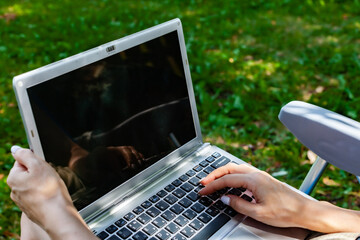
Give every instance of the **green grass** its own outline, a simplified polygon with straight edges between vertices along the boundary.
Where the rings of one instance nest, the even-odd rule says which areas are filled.
[[[311,0],[301,1],[292,0],[216,1],[186,1],[180,0],[144,1],[124,0],[82,1],[6,0],[0,2],[0,182],[0,239],[18,239],[20,210],[10,201],[6,178],[13,162],[9,149],[12,144],[28,146],[12,89],[12,78],[19,74],[168,20],[178,17],[182,20],[204,139],[218,145],[258,167],[272,173],[284,170],[288,174],[279,178],[298,188],[310,166],[306,156],[307,151],[281,124],[277,118],[280,108],[290,100],[302,100],[322,106],[360,121],[360,1]],[[327,170],[325,175],[336,182],[321,181],[312,195],[317,198],[326,200],[343,207],[360,209],[360,189],[353,176],[332,167]]]

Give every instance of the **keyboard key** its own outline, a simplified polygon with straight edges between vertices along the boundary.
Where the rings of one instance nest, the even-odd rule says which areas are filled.
[[[173,181],[172,184],[173,185],[177,187],[181,185],[182,183],[182,181],[178,179],[177,179]]]
[[[176,189],[174,192],[173,190],[173,195],[174,195],[179,198],[181,198],[187,193],[185,191],[180,188]]]
[[[215,158],[217,158],[221,156],[222,155],[217,152],[215,152],[211,155]]]
[[[202,185],[198,185],[194,190],[195,193],[197,193],[203,188],[205,187]]]
[[[191,209],[197,212],[198,213],[202,212],[205,208],[204,206],[199,203],[195,203],[195,204],[191,206]]]
[[[182,233],[185,237],[189,238],[191,237],[195,234],[195,230],[191,228],[188,226],[185,227],[185,228],[181,230],[181,235]],[[204,238],[202,239],[206,239],[208,238]]]
[[[135,218],[135,215],[132,213],[130,212],[124,216],[125,219],[129,221]]]
[[[115,235],[112,236],[106,240],[120,240],[120,238],[119,238]]]
[[[145,212],[151,216],[151,217],[155,217],[159,215],[160,213],[160,212],[157,208],[153,207],[152,207]]]
[[[163,190],[162,190],[158,192],[157,195],[158,196],[162,198],[163,197],[167,195],[167,192]]]
[[[191,202],[188,198],[182,198],[178,203],[182,206],[186,208],[190,206],[192,204],[192,200]]]
[[[145,224],[151,221],[151,217],[145,213],[142,214],[136,219],[143,224]]]
[[[165,240],[170,238],[170,233],[169,233],[163,229],[164,230],[162,230],[156,234],[156,238],[157,237],[161,240]]]
[[[183,217],[184,216],[190,220],[192,220],[196,215],[197,214],[193,211],[194,210],[188,209],[183,213]]]
[[[217,200],[219,201],[215,202],[213,206],[219,209],[220,210],[222,210],[226,208],[226,206],[221,200]]]
[[[165,190],[168,192],[170,192],[174,190],[175,188],[175,186],[171,184],[169,184],[169,185],[165,187]]]
[[[188,175],[190,177],[194,176],[196,173],[194,170],[190,170],[185,174]]]
[[[220,195],[221,195],[225,194],[229,189],[230,188],[224,188],[217,191]]]
[[[162,217],[168,221],[170,221],[176,217],[176,215],[172,212],[168,210],[164,212],[161,216]]]
[[[192,221],[189,225],[196,230],[200,230],[204,225],[202,222],[197,219],[196,219]]]
[[[172,222],[172,223],[169,224],[164,228],[171,233],[175,233],[180,229],[176,224]]]
[[[161,200],[161,201],[156,204],[155,206],[162,211],[166,210],[169,206],[170,205],[165,202]]]
[[[157,229],[153,224],[149,224],[143,228],[143,231],[149,235],[150,236],[154,234],[157,230]]]
[[[192,240],[201,240],[210,238],[213,234],[217,231],[230,220],[230,217],[224,214],[221,214],[217,217],[202,229]]]
[[[249,196],[245,194],[244,194],[240,197],[249,202],[253,201],[251,200],[253,199]]]
[[[204,223],[208,223],[212,218],[211,216],[205,213],[201,213],[203,214],[199,215],[198,219]]]
[[[134,232],[139,230],[141,227],[141,225],[138,221],[134,220],[135,221],[131,221],[127,226],[130,230],[134,231]]]
[[[188,240],[186,238],[179,234],[178,234],[174,236],[171,240]]]
[[[211,199],[214,200],[214,201],[219,199],[221,195],[219,194],[221,193],[215,192],[207,196]]]
[[[170,194],[163,199],[168,203],[172,205],[173,204],[178,200],[173,194]]]
[[[146,209],[150,207],[152,204],[151,202],[147,201],[146,201],[142,203],[141,206]]]
[[[179,179],[184,182],[188,180],[190,178],[185,174],[181,176],[180,175]]]
[[[111,234],[115,232],[118,228],[114,225],[111,225],[105,229],[107,232]]]
[[[199,195],[196,193],[194,192],[190,192],[192,193],[189,193],[186,197],[191,200],[194,201],[198,200],[199,199]]]
[[[104,231],[101,232],[96,236],[103,240],[110,235]]]
[[[213,202],[212,200],[207,197],[202,197],[199,199],[199,203],[200,203],[205,206],[207,207],[211,205]]]
[[[126,221],[124,219],[120,219],[116,221],[115,224],[116,225],[119,227],[124,227],[122,226],[126,225]]]
[[[212,216],[214,217],[215,216],[220,212],[219,210],[212,206],[206,210],[206,214],[207,213]]]
[[[185,184],[184,182],[184,184],[180,186],[180,188],[187,192],[190,192],[193,188],[194,190],[194,186],[186,182]]]
[[[139,206],[134,209],[133,210],[134,213],[138,215],[139,214],[143,212],[145,210]]]
[[[210,163],[211,163],[216,159],[212,156],[210,156],[205,159],[205,160],[209,162]]]
[[[134,240],[146,240],[148,237],[146,234],[140,231],[136,233],[133,237]]]
[[[179,214],[183,211],[184,211],[184,208],[178,204],[176,204],[170,208],[171,211],[178,215]]]
[[[247,191],[246,190],[246,188],[241,187],[237,188],[237,189],[243,192]]]
[[[177,217],[174,221],[175,223],[182,227],[186,225],[189,221],[188,219],[181,215]]]
[[[220,167],[225,165],[230,162],[230,159],[229,159],[225,157],[222,157],[210,165],[212,166],[212,167],[216,169]]]
[[[233,217],[237,215],[237,213],[233,208],[229,207],[227,207],[224,212],[230,216],[231,217]]]
[[[204,168],[205,167],[209,165],[209,161],[208,163],[205,159],[204,161],[200,162],[199,165]]]
[[[189,182],[190,183],[195,186],[199,185],[200,179],[196,177],[194,177],[190,179]]]
[[[196,177],[200,179],[200,180],[206,177],[207,175],[205,172],[201,172],[197,174]]]
[[[216,169],[210,166],[209,166],[207,167],[203,170],[203,171],[208,174],[209,174]]]
[[[130,230],[124,227],[125,228],[120,229],[116,234],[122,238],[125,239],[131,235],[132,234]]]
[[[242,194],[242,191],[238,190],[240,189],[235,188],[231,189],[228,193],[229,194],[239,196]]]
[[[204,168],[199,165],[196,166],[192,169],[197,172],[201,171],[201,170]]]
[[[156,195],[155,195],[151,197],[150,198],[149,200],[153,203],[154,203],[160,200],[160,198]]]
[[[152,223],[159,228],[162,228],[166,223],[166,222],[163,218],[159,217],[157,217]]]

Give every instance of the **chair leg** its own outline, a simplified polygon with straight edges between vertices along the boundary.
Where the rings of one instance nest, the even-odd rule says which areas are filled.
[[[357,179],[360,184],[360,176],[356,176]]]
[[[312,166],[310,170],[304,180],[299,189],[301,191],[309,195],[313,190],[318,181],[326,168],[328,164],[328,162],[317,156],[316,160]]]

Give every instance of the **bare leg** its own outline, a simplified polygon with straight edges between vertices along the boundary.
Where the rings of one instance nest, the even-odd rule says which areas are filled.
[[[40,227],[36,224],[31,221],[26,215],[27,214],[22,213],[21,220],[21,240],[40,240],[38,239],[45,240],[51,240],[47,233]]]

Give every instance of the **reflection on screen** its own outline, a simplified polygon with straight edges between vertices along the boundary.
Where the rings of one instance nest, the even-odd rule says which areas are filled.
[[[168,34],[81,68],[35,86],[28,89],[32,109],[46,160],[55,168],[65,182],[76,206],[80,210],[134,175],[192,139],[196,137],[192,116],[178,39],[177,31]]]

